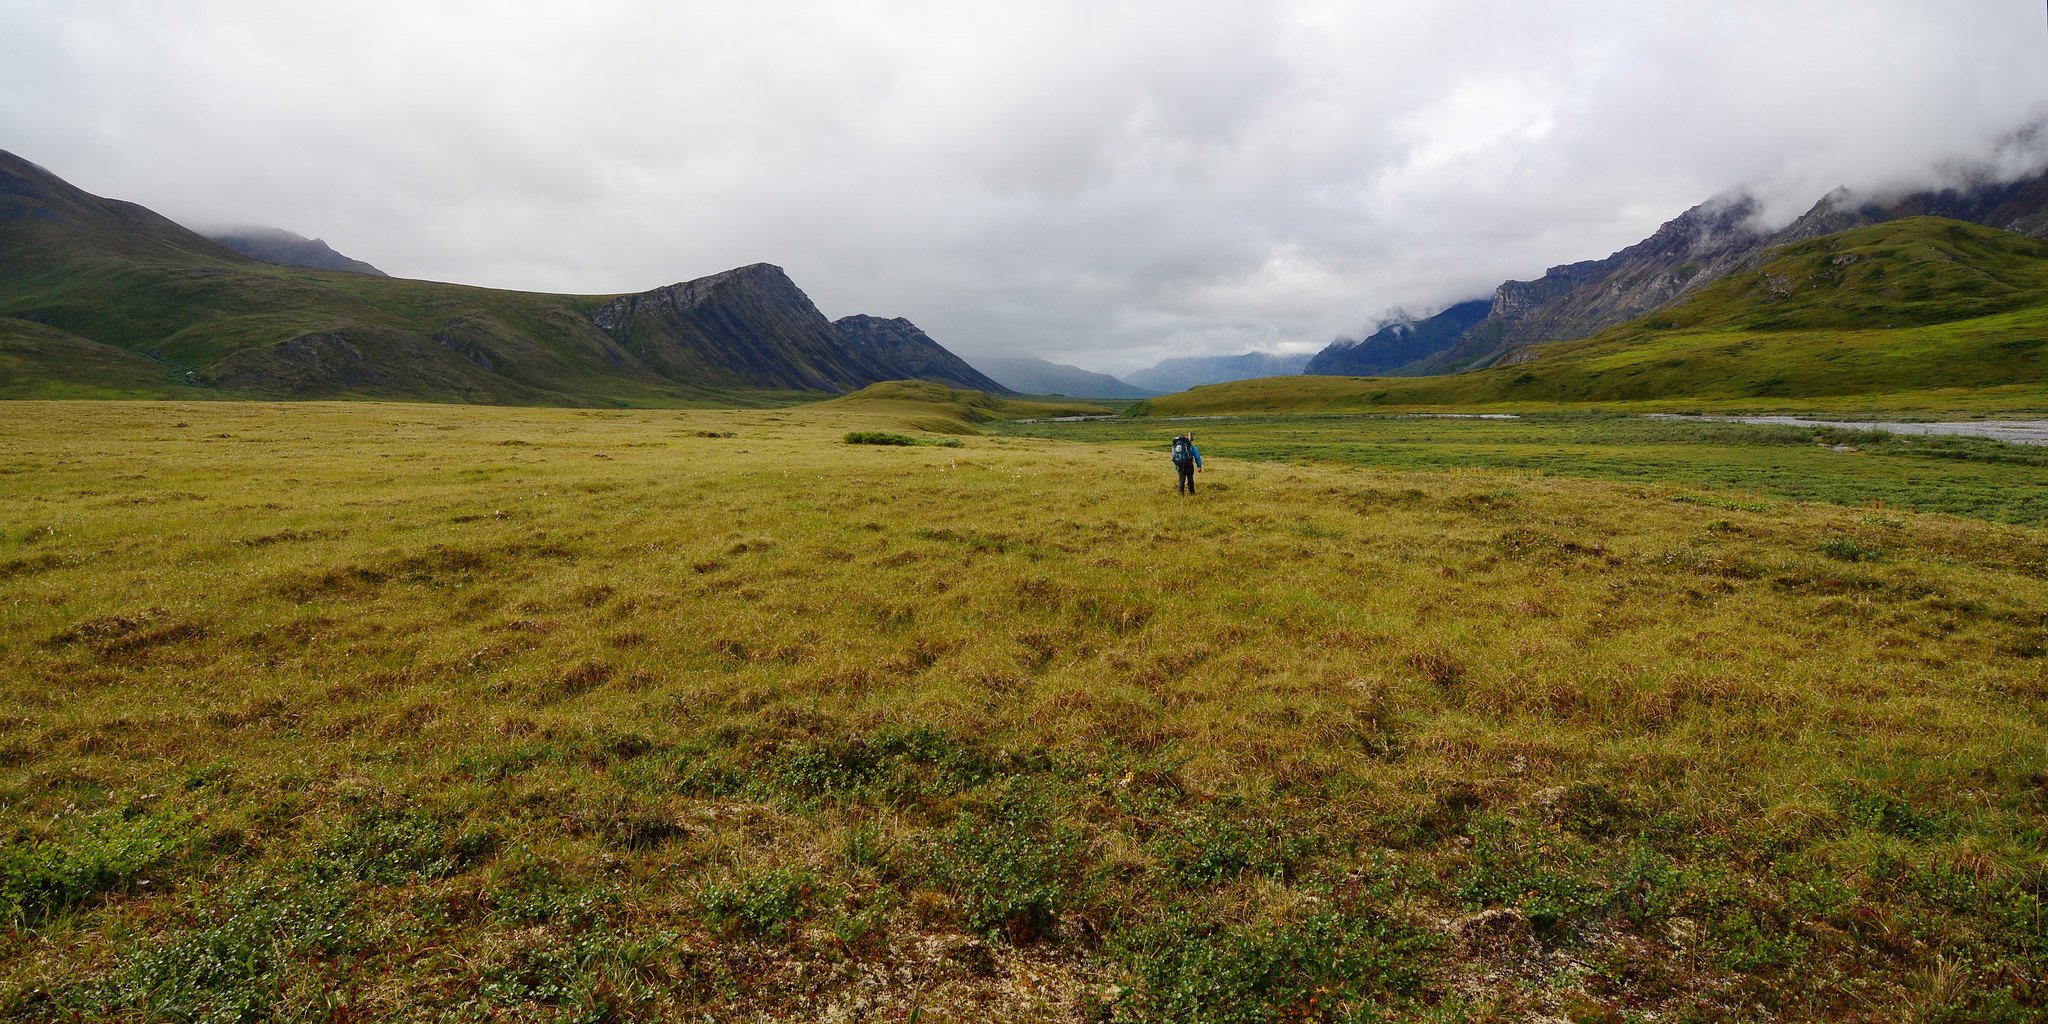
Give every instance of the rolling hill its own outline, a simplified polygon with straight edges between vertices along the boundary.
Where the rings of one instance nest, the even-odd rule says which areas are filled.
[[[245,257],[134,204],[91,196],[22,158],[0,152],[0,370],[0,394],[16,397],[75,395],[157,397],[375,398],[513,404],[613,405],[758,404],[851,391],[872,383],[918,375],[889,351],[848,348],[833,325],[780,269],[763,263],[629,296],[579,296],[518,292],[268,264]]]
[[[1754,408],[1800,408],[1852,400],[1897,408],[1925,404],[1917,395],[2002,388],[2008,402],[2030,409],[2048,409],[2048,241],[1952,220],[1916,216],[1787,245],[1754,269],[1728,275],[1681,304],[1584,339],[1533,347],[1524,362],[1450,376],[1415,378],[1307,377],[1217,385],[1148,401],[1138,411],[1158,415],[1415,407],[1532,406],[1561,403],[1626,403],[1692,407],[1731,403]]]

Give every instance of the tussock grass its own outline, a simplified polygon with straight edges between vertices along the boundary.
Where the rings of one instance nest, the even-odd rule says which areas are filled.
[[[1689,504],[1667,483],[1586,480],[1456,464],[1457,434],[1406,468],[1242,460],[1205,426],[1202,493],[1178,500],[1163,449],[1018,436],[967,436],[959,449],[847,446],[845,432],[896,424],[857,404],[724,413],[332,405],[17,403],[0,425],[0,770],[1,1006],[12,1019],[230,1019],[240,1016],[688,1019],[1285,1020],[1384,1012],[1398,1018],[1895,1019],[2025,1019],[2040,1014],[2048,761],[2048,534],[1982,519],[1780,501]]]
[[[964,446],[958,438],[950,437],[924,440],[904,434],[886,431],[851,431],[844,436],[843,441],[848,444],[905,447],[924,445],[955,448]]]

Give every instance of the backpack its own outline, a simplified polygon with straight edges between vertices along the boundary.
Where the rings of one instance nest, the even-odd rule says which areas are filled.
[[[1177,465],[1184,465],[1193,461],[1193,448],[1191,440],[1184,435],[1175,437],[1172,443],[1172,461]]]

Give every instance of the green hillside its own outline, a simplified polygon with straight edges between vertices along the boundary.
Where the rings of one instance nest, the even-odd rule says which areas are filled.
[[[843,348],[828,321],[780,269],[762,264],[629,296],[575,296],[519,292],[272,265],[244,258],[139,206],[89,195],[33,164],[0,151],[0,372],[0,396],[173,395],[189,397],[344,397],[516,404],[679,406],[784,404],[917,373]]]
[[[0,318],[0,400],[39,397],[89,398],[142,398],[173,397],[197,390],[180,384],[173,370],[165,364],[128,350],[77,337],[44,325],[20,320]]]
[[[1939,218],[1912,218],[1841,233],[1786,247],[1757,269],[1721,280],[1687,303],[1582,340],[1539,346],[1530,362],[1442,378],[1277,378],[1212,386],[1149,401],[1137,411],[1154,415],[1463,407],[1541,408],[1588,403],[1626,403],[1651,408],[1841,409],[2048,411],[2048,242]]]

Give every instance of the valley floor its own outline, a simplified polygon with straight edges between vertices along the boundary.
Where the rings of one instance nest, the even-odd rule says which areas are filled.
[[[845,445],[847,431],[908,428],[851,405],[737,412],[502,409],[442,406],[19,402],[0,421],[0,1002],[9,1019],[780,1020],[2034,1020],[2047,1002],[2048,548],[2041,453],[1959,440],[1937,456],[1896,441],[1578,417],[1516,423],[1288,418],[1198,428],[1209,468],[1194,499],[1176,499],[1160,423],[1041,424],[963,438],[961,447]]]

